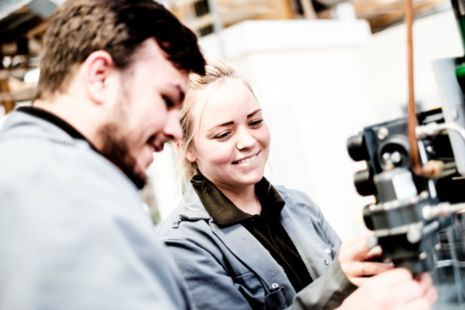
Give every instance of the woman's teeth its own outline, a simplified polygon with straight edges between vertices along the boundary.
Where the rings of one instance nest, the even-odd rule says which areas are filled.
[[[256,158],[258,156],[256,155],[253,156],[249,158],[248,158],[238,161],[238,164],[250,162]]]

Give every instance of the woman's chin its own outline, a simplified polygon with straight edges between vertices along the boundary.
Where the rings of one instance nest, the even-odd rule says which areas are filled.
[[[244,175],[236,181],[239,183],[244,186],[250,185],[254,185],[259,182],[263,177],[263,171],[262,173],[256,172],[258,173],[250,173],[246,175]]]

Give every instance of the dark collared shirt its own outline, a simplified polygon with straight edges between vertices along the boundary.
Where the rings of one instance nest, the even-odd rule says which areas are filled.
[[[98,153],[99,153],[97,149],[93,146],[91,142],[88,140],[78,131],[68,123],[62,119],[53,114],[41,109],[30,106],[26,107],[21,107],[16,110],[22,112],[41,119],[51,123],[58,127],[64,131],[74,139],[84,140],[88,142],[91,148]]]
[[[286,203],[272,185],[264,178],[255,185],[255,191],[262,207],[261,215],[252,215],[244,212],[236,206],[212,183],[199,173],[190,180],[204,206],[217,224],[222,227],[225,227],[240,223],[267,249],[275,260],[284,270],[297,293],[313,281],[304,263],[295,246],[280,221],[280,213]]]

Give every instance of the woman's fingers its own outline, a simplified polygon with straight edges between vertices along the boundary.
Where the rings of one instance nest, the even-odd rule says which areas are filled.
[[[393,270],[386,273],[381,274],[371,279],[370,282],[375,288],[376,286],[383,287],[395,287],[402,283],[408,282],[408,281],[412,280],[412,274],[407,269],[403,268],[398,268]]]
[[[424,299],[421,298],[401,306],[396,309],[401,310],[427,310],[432,309],[432,305],[434,305],[429,303]]]
[[[375,258],[382,256],[382,248],[379,246],[375,246],[375,247],[371,249],[367,255],[365,256],[365,260],[373,260]]]
[[[359,277],[376,275],[394,268],[393,264],[388,264],[373,262],[351,262],[345,264],[344,268],[346,272],[346,276]]]
[[[345,262],[354,261],[363,261],[367,255],[371,250],[367,245],[367,241],[369,236],[373,234],[372,232],[367,232],[369,233],[362,234],[351,240],[342,244],[339,253],[339,258],[341,265]]]
[[[439,297],[439,294],[437,290],[433,285],[432,287],[430,287],[424,295],[424,298],[431,304],[435,304],[437,301]]]
[[[396,297],[396,299],[400,302],[404,303],[408,303],[417,299],[421,298],[423,295],[422,287],[420,286],[418,282],[414,281],[410,281],[399,285],[394,288],[392,292]]]
[[[416,277],[416,279],[422,288],[424,293],[425,292],[433,285],[433,280],[429,273],[422,273]]]
[[[433,285],[433,280],[429,273],[424,273],[417,276],[416,280],[417,280],[423,292],[424,297],[429,303],[434,304],[437,300],[439,296],[437,290]]]
[[[417,279],[413,279],[412,274],[407,270],[403,268],[398,268],[375,276],[371,278],[365,278],[366,282],[345,300],[339,309],[342,310],[351,310],[355,309],[360,310],[429,310],[437,298],[437,293],[429,280],[428,276],[423,275]]]

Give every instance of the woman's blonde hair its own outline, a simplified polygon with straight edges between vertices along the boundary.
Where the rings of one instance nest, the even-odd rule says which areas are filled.
[[[238,72],[234,66],[224,60],[212,60],[207,62],[206,73],[204,76],[192,73],[189,77],[189,81],[185,99],[180,114],[180,121],[182,129],[182,137],[178,143],[182,146],[176,151],[178,166],[178,173],[182,182],[183,192],[187,187],[189,182],[196,173],[197,169],[197,163],[188,161],[186,154],[192,147],[193,138],[197,129],[204,108],[209,97],[215,89],[215,86],[227,78],[236,78],[242,80],[251,91],[253,93],[250,83],[242,76]],[[198,120],[195,122],[192,111],[194,106],[202,102],[203,107]]]

